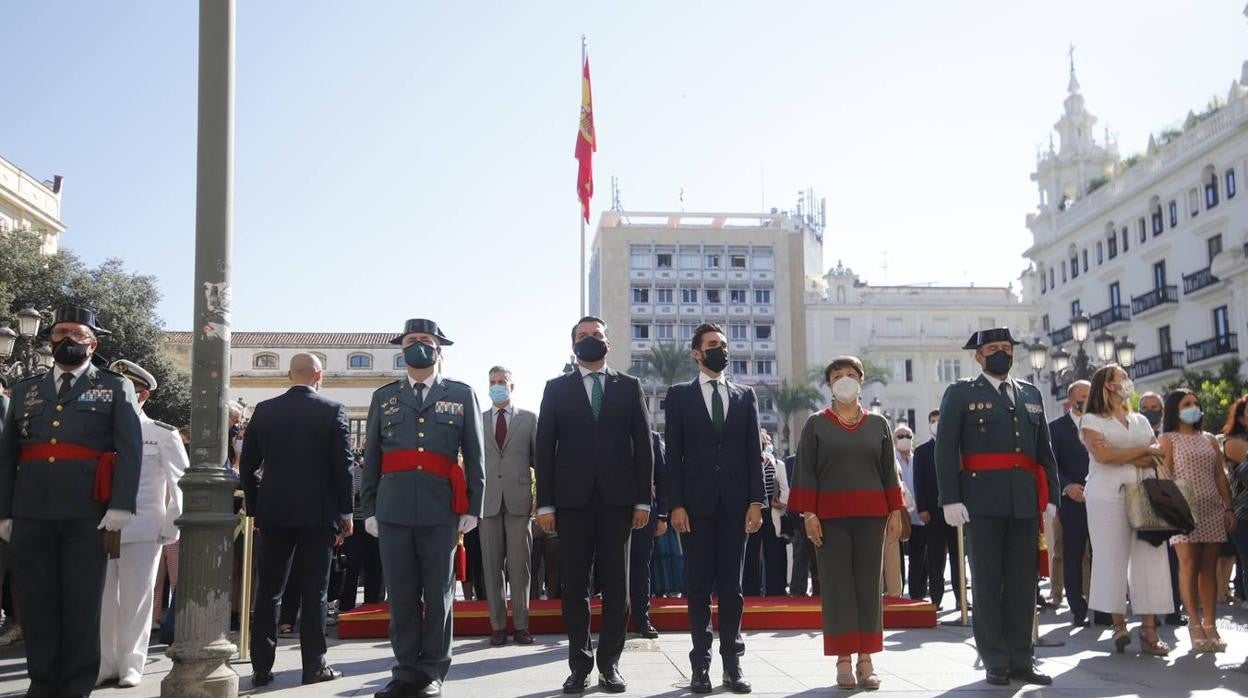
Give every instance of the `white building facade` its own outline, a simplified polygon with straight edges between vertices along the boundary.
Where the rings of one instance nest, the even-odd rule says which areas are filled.
[[[322,394],[331,399],[343,403],[348,412],[353,446],[362,446],[364,426],[372,394],[379,387],[405,375],[405,366],[399,346],[388,344],[394,333],[233,332],[231,336],[229,392],[231,399],[239,400],[249,407],[285,392],[291,385],[287,375],[290,359],[297,353],[312,353],[320,359],[324,370]],[[192,332],[166,332],[166,351],[182,368],[191,369]]]
[[[1055,126],[1061,144],[1041,156],[1032,178],[1040,189],[1037,210],[1026,218],[1034,242],[1025,254],[1033,266],[1023,275],[1024,298],[1034,305],[1049,345],[1077,355],[1070,320],[1082,312],[1090,316],[1091,335],[1083,347],[1095,362],[1100,360],[1093,348],[1094,336],[1104,332],[1135,343],[1133,374],[1139,391],[1156,390],[1176,379],[1182,369],[1214,369],[1228,358],[1244,358],[1238,335],[1248,326],[1248,204],[1242,188],[1248,171],[1248,68],[1245,62],[1240,79],[1232,82],[1226,96],[1198,115],[1190,112],[1182,128],[1150,139],[1145,154],[1122,160],[1114,143],[1094,141],[1095,118],[1087,110],[1072,66],[1064,113]],[[1057,396],[1063,380],[1050,393]]]
[[[644,355],[653,344],[673,344],[688,352],[694,329],[704,321],[724,325],[730,345],[729,375],[735,380],[756,386],[777,384],[782,380],[803,380],[807,367],[803,302],[806,289],[817,285],[822,263],[822,229],[811,216],[781,212],[760,214],[701,213],[657,213],[604,211],[593,241],[589,275],[589,311],[607,321],[613,341],[612,365],[639,374],[645,367]],[[762,426],[773,431],[780,425],[765,390],[759,390]],[[658,426],[663,419],[661,400],[666,388],[650,380],[651,412]],[[686,380],[692,379],[698,369],[690,358]]]
[[[973,332],[994,327],[1009,327],[1017,340],[1028,342],[1034,333],[1034,313],[1010,287],[870,286],[851,271],[839,264],[825,275],[821,288],[806,293],[807,352],[814,365],[825,365],[838,355],[852,355],[869,360],[889,372],[886,381],[868,374],[862,400],[867,405],[878,399],[881,412],[893,422],[908,422],[921,440],[927,435],[927,414],[938,408],[946,386],[959,379],[976,376],[980,371],[971,351],[961,349]],[[1021,346],[1015,355],[1014,375],[1025,380],[1029,372],[1026,353]],[[825,386],[821,388],[824,399],[831,399]]]
[[[55,254],[58,248],[58,240],[65,227],[61,220],[61,195],[59,179],[52,181],[40,181],[3,158],[0,158],[0,234],[12,230],[33,230],[39,232],[43,239],[42,253],[49,255]]]

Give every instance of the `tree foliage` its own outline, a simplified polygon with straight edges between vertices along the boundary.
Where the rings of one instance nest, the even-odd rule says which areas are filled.
[[[1185,370],[1178,380],[1165,386],[1164,391],[1168,393],[1177,388],[1185,388],[1193,391],[1198,395],[1204,416],[1203,421],[1204,428],[1209,431],[1220,431],[1225,423],[1231,407],[1233,403],[1248,393],[1248,381],[1241,373],[1242,362],[1238,359],[1230,359],[1219,365],[1216,370],[1195,371]]]
[[[661,390],[696,372],[696,367],[687,349],[674,342],[653,343],[643,355],[644,365],[641,375],[654,389]]]
[[[760,388],[771,397],[777,412],[781,415],[782,433],[786,447],[786,456],[792,452],[791,432],[791,421],[793,416],[799,412],[817,409],[821,395],[813,386],[803,383],[792,384],[786,379],[777,385],[765,385]]]
[[[17,311],[31,306],[43,313],[45,329],[56,307],[66,304],[77,304],[95,311],[100,324],[113,333],[102,340],[97,351],[97,365],[121,358],[132,360],[151,372],[159,385],[145,407],[147,415],[177,426],[188,424],[190,419],[189,376],[175,365],[163,351],[163,322],[154,313],[161,296],[154,276],[128,272],[120,259],[110,259],[93,268],[87,266],[72,252],[64,250],[50,256],[40,254],[40,235],[25,231],[14,231],[0,236],[0,320],[15,318]]]

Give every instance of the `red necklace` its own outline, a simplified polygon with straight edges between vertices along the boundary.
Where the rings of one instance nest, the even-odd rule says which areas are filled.
[[[859,419],[855,422],[851,424],[844,421],[838,413],[830,406],[821,412],[825,417],[845,430],[851,432],[855,431],[864,424],[867,413],[860,406],[859,411]]]

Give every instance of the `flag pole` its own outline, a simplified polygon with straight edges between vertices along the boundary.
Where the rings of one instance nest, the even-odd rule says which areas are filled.
[[[580,269],[578,278],[580,305],[580,317],[587,316],[586,297],[587,280],[586,273],[586,242],[585,217],[582,213],[578,200],[578,217],[580,225]],[[586,59],[586,37],[582,33],[581,60],[578,70],[583,71]]]

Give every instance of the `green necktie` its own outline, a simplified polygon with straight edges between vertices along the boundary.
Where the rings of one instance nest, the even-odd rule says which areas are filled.
[[[590,374],[593,381],[591,403],[592,412],[595,420],[598,420],[601,411],[603,399],[603,388],[600,377],[602,372],[593,372]]]
[[[712,388],[712,421],[715,429],[722,432],[724,425],[724,407],[722,399],[718,389],[718,380],[712,380],[708,382]]]

